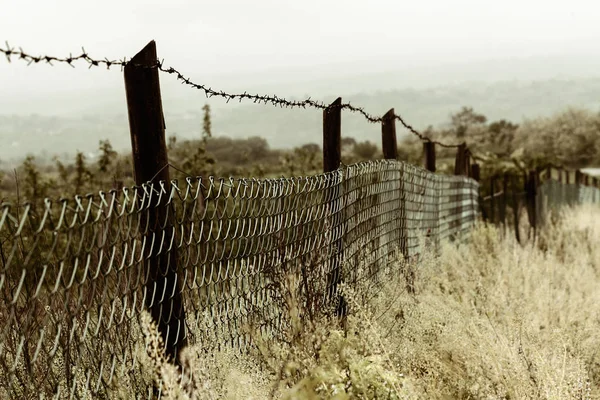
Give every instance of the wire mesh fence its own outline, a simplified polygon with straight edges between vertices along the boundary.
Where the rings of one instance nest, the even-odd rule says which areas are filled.
[[[524,175],[507,174],[503,177],[504,181],[502,187],[489,190],[490,193],[480,199],[480,210],[484,220],[493,224],[500,224],[514,231],[517,241],[535,237],[535,230],[544,226],[553,215],[557,215],[560,208],[574,206],[580,204],[600,204],[600,188],[585,184],[583,179],[571,183],[563,182],[561,178],[563,171],[550,169],[543,173],[536,173],[530,176]],[[490,187],[494,188],[495,184],[503,181],[498,178],[491,178]],[[555,172],[559,176],[552,176]]]
[[[286,274],[294,273],[306,279],[302,300],[309,311],[336,305],[338,283],[377,285],[393,269],[392,259],[416,257],[422,250],[421,235],[434,245],[468,230],[476,220],[478,205],[478,183],[466,177],[437,175],[398,161],[385,160],[345,166],[331,173],[307,177],[272,179],[213,179],[189,178],[184,182],[163,182],[69,199],[45,200],[41,206],[3,204],[0,213],[0,398],[82,398],[85,392],[102,399],[119,376],[125,376],[145,394],[150,384],[134,373],[140,344],[139,314],[144,309],[160,304],[160,314],[154,319],[164,319],[177,341],[211,349],[224,345],[242,350],[252,345],[256,334],[278,340],[288,323],[282,316],[281,284]],[[165,265],[176,266],[176,275],[165,274]],[[175,304],[176,293],[181,295],[182,305]],[[155,212],[162,207],[167,213]]]
[[[151,309],[155,320],[165,322],[166,332],[178,346],[193,345],[208,352],[227,347],[243,351],[253,347],[258,336],[263,340],[284,340],[289,323],[285,314],[285,279],[290,275],[300,277],[300,299],[307,314],[326,309],[337,310],[343,302],[338,290],[340,284],[373,289],[392,274],[407,273],[403,266],[416,260],[423,251],[435,251],[443,240],[454,240],[469,231],[482,211],[488,221],[518,226],[523,218],[531,223],[533,214],[542,225],[552,210],[562,206],[600,201],[600,189],[579,184],[564,184],[547,177],[537,186],[533,209],[527,195],[528,186],[513,176],[502,190],[480,200],[479,183],[467,177],[439,175],[399,161],[383,160],[344,166],[333,172],[315,176],[277,179],[242,179],[188,178],[183,182],[159,182],[68,199],[16,206],[2,203],[0,210],[0,398],[96,398],[106,398],[115,384],[135,387],[141,398],[152,396],[152,381],[139,372],[139,352],[146,351],[140,318],[143,310]]]

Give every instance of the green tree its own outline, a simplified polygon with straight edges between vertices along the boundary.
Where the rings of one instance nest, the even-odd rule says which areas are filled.
[[[509,157],[514,150],[514,142],[519,125],[510,122],[504,119],[491,123],[488,127],[488,132],[489,132],[487,144],[490,151],[501,157]]]
[[[212,127],[210,110],[210,106],[209,104],[205,104],[202,109],[204,113],[203,119],[203,123],[202,138],[204,143],[206,143],[207,139],[212,137]]]
[[[81,194],[82,190],[88,185],[85,184],[90,183],[93,176],[89,170],[86,164],[86,160],[84,154],[79,150],[76,155],[75,165],[75,169],[74,188],[76,194]]]
[[[58,157],[54,157],[55,164],[58,172],[61,184],[65,187],[69,187],[69,171],[67,167],[64,164]]]
[[[25,196],[28,201],[33,202],[38,202],[45,196],[47,187],[43,183],[43,179],[35,161],[35,157],[32,155],[28,155],[22,165],[25,178]]]
[[[475,112],[472,107],[463,107],[460,111],[452,115],[451,116],[451,126],[453,131],[456,138],[461,139],[465,139],[467,135],[470,128],[479,126],[483,125],[487,122],[487,118],[483,115]]]
[[[98,168],[101,173],[107,173],[110,166],[115,158],[118,154],[113,148],[109,140],[100,140],[99,145],[100,156],[98,160]]]

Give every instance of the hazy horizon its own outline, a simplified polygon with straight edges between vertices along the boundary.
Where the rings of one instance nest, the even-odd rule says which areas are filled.
[[[82,46],[95,58],[121,59],[132,56],[150,40],[156,40],[160,58],[196,82],[231,92],[249,92],[299,98],[307,95],[321,101],[341,94],[349,101],[382,91],[411,88],[416,90],[457,85],[463,86],[517,81],[524,82],[600,77],[600,49],[595,45],[600,40],[600,6],[590,1],[575,0],[571,2],[506,0],[502,4],[469,0],[447,2],[436,0],[408,3],[377,0],[367,4],[354,1],[298,2],[276,0],[197,2],[179,0],[167,2],[133,0],[86,3],[70,0],[50,2],[12,2],[2,8],[6,16],[0,29],[0,44],[5,40],[31,54],[63,56],[79,53]],[[109,118],[126,113],[123,77],[118,67],[108,71],[102,67],[87,68],[86,63],[77,63],[75,69],[65,65],[29,65],[15,57],[11,63],[0,59],[0,115],[40,115],[79,118],[86,116]],[[160,74],[166,116],[191,110],[199,110],[207,102],[231,118],[236,118],[231,110],[250,103],[225,103],[214,99],[207,100],[203,93],[185,86],[171,76]],[[89,141],[96,142],[101,138],[90,134]],[[544,94],[560,98],[562,92]],[[399,104],[388,104],[401,112]],[[248,136],[261,133],[249,131]],[[376,114],[386,111],[373,109]]]

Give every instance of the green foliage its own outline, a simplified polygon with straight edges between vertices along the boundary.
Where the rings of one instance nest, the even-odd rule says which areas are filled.
[[[448,124],[440,128],[428,127],[422,133],[428,137],[445,142],[466,141],[481,167],[481,176],[484,181],[491,176],[511,172],[521,173],[526,170],[551,163],[574,169],[600,164],[600,114],[572,108],[550,117],[532,119],[516,124],[506,119],[491,120],[471,107],[463,107],[450,116]],[[169,136],[167,144],[170,163],[177,168],[170,173],[172,178],[180,179],[188,175],[200,176],[273,177],[316,174],[322,172],[322,149],[318,143],[310,143],[289,149],[272,149],[265,138],[257,136],[238,139],[222,136],[213,137],[211,110],[206,104],[202,109],[204,116],[200,138],[193,140],[181,140],[175,135]],[[16,173],[23,174],[23,186],[26,197],[50,196],[56,198],[92,190],[107,190],[133,184],[133,168],[130,154],[117,154],[109,140],[100,140],[95,163],[88,163],[83,153],[79,152],[72,163],[56,158],[51,165],[44,165],[40,158],[28,157]],[[354,138],[345,136],[341,142],[342,162],[346,164],[381,158],[382,154],[378,141],[358,141]],[[410,134],[400,138],[398,145],[398,158],[414,165],[423,165],[423,146],[421,141]],[[455,150],[437,146],[437,172],[453,174]],[[6,173],[0,184],[0,199],[15,199],[16,181]]]
[[[22,165],[25,186],[24,191],[25,196],[28,201],[33,202],[42,198],[46,195],[46,186],[43,181],[41,174],[35,162],[35,157],[32,155],[28,155]]]
[[[476,113],[471,107],[463,107],[459,112],[452,115],[451,118],[451,126],[454,134],[457,139],[463,139],[466,137],[469,130],[480,126],[486,123],[487,119],[484,115]]]
[[[74,189],[76,194],[81,194],[86,188],[91,187],[91,180],[93,176],[92,172],[88,169],[85,156],[81,151],[76,154],[75,165],[75,176],[73,180]]]
[[[370,160],[374,159],[379,151],[379,147],[376,145],[368,141],[357,143],[354,145],[353,152],[356,157],[361,161]]]
[[[101,140],[99,143],[99,147],[100,155],[98,161],[98,169],[100,173],[107,173],[118,153],[114,151],[112,146],[109,140]]]
[[[204,113],[203,120],[203,125],[202,136],[204,143],[208,138],[212,137],[211,122],[210,110],[210,106],[209,104],[205,104],[202,109]]]

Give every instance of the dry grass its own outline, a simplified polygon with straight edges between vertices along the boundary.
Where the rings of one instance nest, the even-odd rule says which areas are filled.
[[[216,398],[351,399],[355,398],[462,399],[600,399],[600,316],[597,306],[600,302],[600,248],[600,227],[595,222],[600,213],[596,208],[585,207],[566,211],[546,228],[537,242],[521,247],[510,237],[504,237],[493,227],[480,225],[464,245],[445,245],[440,259],[424,258],[417,268],[416,294],[407,294],[404,278],[393,277],[367,305],[354,300],[364,298],[364,293],[345,292],[353,314],[343,323],[321,316],[310,322],[298,316],[297,283],[292,275],[288,280],[287,311],[292,321],[287,344],[264,343],[256,354],[242,357],[233,353],[203,355],[190,348],[184,355],[185,365],[192,371],[188,390],[167,398],[195,399]],[[152,362],[149,355],[141,364],[151,367],[156,381],[165,387],[175,387],[181,378]],[[163,383],[173,379],[171,386]]]

